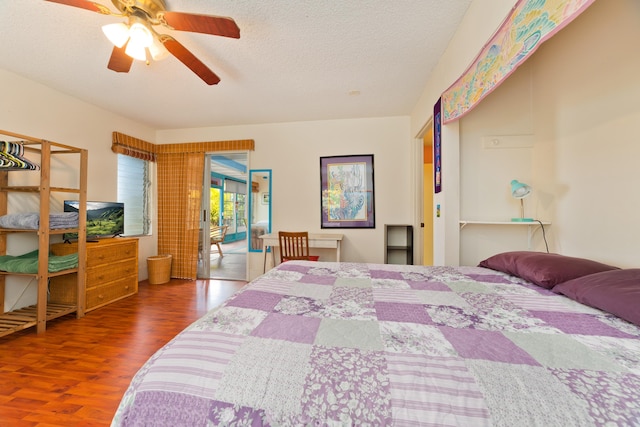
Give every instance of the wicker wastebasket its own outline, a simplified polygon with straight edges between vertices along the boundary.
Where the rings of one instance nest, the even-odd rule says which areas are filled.
[[[147,258],[148,274],[148,280],[149,284],[162,284],[170,281],[172,254],[163,254],[161,255],[152,256]]]

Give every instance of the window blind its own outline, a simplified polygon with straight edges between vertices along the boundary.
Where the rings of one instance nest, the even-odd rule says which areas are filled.
[[[224,188],[226,192],[245,194],[247,186],[246,183],[239,182],[234,180],[226,179],[225,182],[225,188]]]
[[[147,161],[125,155],[118,154],[118,174],[117,195],[118,201],[124,203],[125,209],[125,215],[124,234],[128,236],[137,235],[150,235],[149,196],[150,181],[149,178],[149,162]]]

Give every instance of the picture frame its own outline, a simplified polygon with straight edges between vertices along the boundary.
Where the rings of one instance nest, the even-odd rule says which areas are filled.
[[[342,228],[375,228],[374,155],[374,154],[354,155],[320,157],[321,201],[321,229]]]
[[[442,119],[441,98],[437,102],[434,106],[433,135],[433,144],[434,156],[433,160],[434,174],[434,193],[440,193],[442,190],[442,139],[441,141],[442,133]]]
[[[270,193],[266,192],[262,192],[264,193],[261,193],[261,204],[266,205],[268,205],[270,201]]]

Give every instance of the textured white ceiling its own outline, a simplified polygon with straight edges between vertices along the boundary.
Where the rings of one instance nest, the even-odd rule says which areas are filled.
[[[233,17],[240,28],[241,38],[235,39],[183,32],[161,31],[173,36],[220,76],[221,83],[209,87],[173,56],[150,65],[135,61],[129,74],[117,73],[106,68],[112,47],[99,27],[124,19],[40,0],[0,0],[0,67],[65,93],[159,129],[405,115],[411,112],[424,88],[430,73],[437,63],[472,0],[166,0],[167,10]],[[114,10],[110,0],[94,0]],[[350,91],[359,91],[360,95],[349,95]]]

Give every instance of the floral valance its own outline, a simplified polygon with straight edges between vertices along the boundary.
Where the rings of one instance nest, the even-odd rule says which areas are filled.
[[[457,81],[442,94],[443,124],[458,119],[475,107],[479,102],[496,88],[545,41],[550,38],[572,21],[592,4],[596,0],[519,0],[513,8],[498,30],[486,44],[469,67]]]

